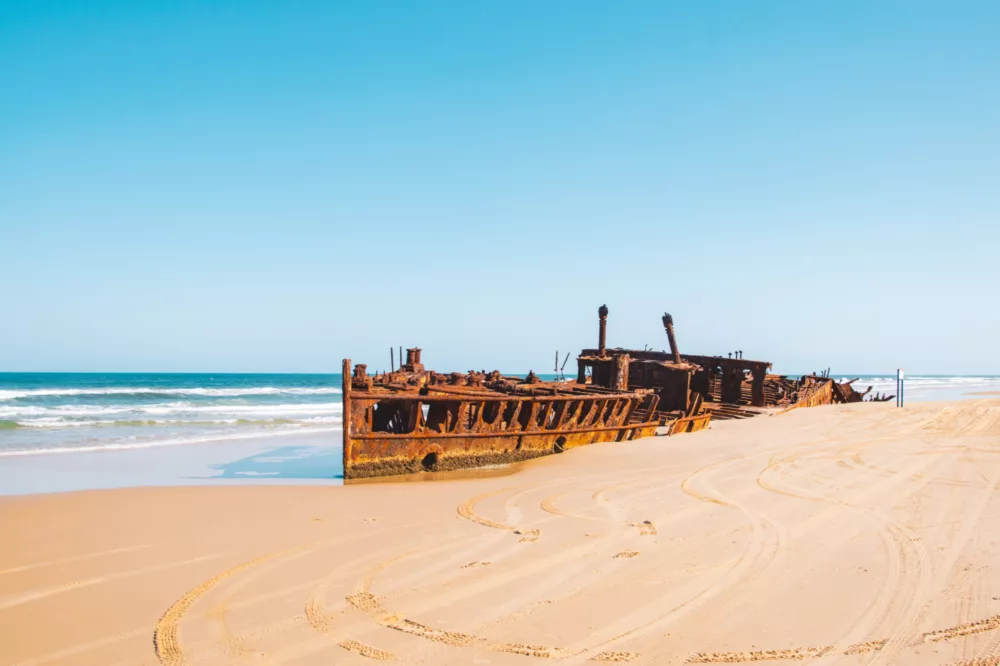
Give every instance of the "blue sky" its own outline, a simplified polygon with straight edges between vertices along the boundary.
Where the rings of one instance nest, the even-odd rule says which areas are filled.
[[[610,344],[666,346],[658,316],[672,311],[683,352],[722,353],[736,349],[791,373],[831,366],[838,372],[1000,373],[1000,312],[995,303],[1000,274],[1000,6],[993,2],[252,2],[0,2],[0,281],[3,286],[0,371],[338,371],[341,357],[387,367],[388,346],[421,344],[427,364],[439,369],[549,370],[553,353],[595,344],[597,306],[608,303]]]

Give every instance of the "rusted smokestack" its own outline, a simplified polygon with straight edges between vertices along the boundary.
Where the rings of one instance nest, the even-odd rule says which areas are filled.
[[[606,356],[606,324],[609,311],[605,304],[599,307],[599,356],[603,357]]]
[[[405,365],[401,366],[401,370],[406,372],[417,373],[424,371],[424,367],[421,361],[421,348],[409,348],[406,350],[407,354],[406,359],[407,361]]]
[[[681,363],[681,357],[677,345],[674,332],[672,316],[668,313],[664,313],[662,320],[667,335],[670,348],[675,363]]]

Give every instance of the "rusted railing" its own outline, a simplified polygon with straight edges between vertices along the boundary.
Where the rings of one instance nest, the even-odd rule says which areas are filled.
[[[486,396],[471,398],[453,395],[391,396],[375,396],[356,394],[351,399],[351,412],[344,420],[352,438],[419,437],[485,437],[523,433],[591,431],[604,428],[617,429],[626,426],[634,411],[641,406],[644,412],[653,413],[657,399],[655,395],[638,398],[595,396],[555,396],[542,398],[530,396]]]

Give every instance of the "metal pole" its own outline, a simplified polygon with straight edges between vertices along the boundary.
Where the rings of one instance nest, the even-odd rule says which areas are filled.
[[[609,311],[605,304],[599,308],[599,356],[603,358],[606,356],[606,328],[607,318]]]
[[[681,358],[675,336],[672,317],[669,313],[664,313],[662,320],[668,340],[674,363],[681,363]]]

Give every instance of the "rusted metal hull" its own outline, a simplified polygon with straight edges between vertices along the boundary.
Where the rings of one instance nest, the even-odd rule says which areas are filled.
[[[351,479],[431,471],[445,471],[514,463],[564,451],[570,448],[601,442],[624,441],[654,435],[656,424],[646,424],[578,431],[564,431],[471,437],[421,437],[393,436],[362,438],[352,438],[344,457],[345,479]]]
[[[833,380],[829,380],[799,392],[796,402],[785,409],[784,412],[799,408],[804,408],[832,404],[836,401],[834,388],[836,384]]]
[[[502,377],[499,372],[437,373],[424,369],[418,348],[408,349],[405,363],[400,348],[398,372],[390,353],[392,372],[370,377],[361,363],[352,370],[349,358],[344,360],[344,399],[343,458],[345,479],[487,466],[521,461],[592,443],[629,440],[653,435],[663,424],[670,435],[707,429],[712,419],[737,419],[755,417],[769,408],[795,408],[886,399],[855,391],[849,381],[839,385],[827,372],[795,378],[769,374],[771,362],[745,359],[741,350],[718,356],[680,354],[671,314],[662,318],[671,351],[607,348],[608,307],[599,307],[598,348],[583,350],[579,356],[576,383],[544,382],[530,372],[527,378]]]
[[[712,418],[719,420],[753,418],[773,407],[790,409],[831,404],[886,401],[895,397],[871,393],[871,387],[861,393],[851,387],[856,380],[839,383],[831,378],[828,370],[822,374],[815,373],[796,378],[768,373],[772,366],[770,362],[745,359],[742,351],[730,352],[726,357],[679,353],[672,315],[666,313],[661,317],[671,350],[608,348],[606,343],[608,308],[603,305],[600,310],[599,349],[584,349],[579,357],[577,382],[619,389],[640,388],[655,391],[659,397],[659,415],[672,432],[689,432],[708,425],[692,425],[690,419],[704,411],[710,412]]]
[[[839,383],[826,376],[809,375],[800,379],[801,387],[793,396],[794,402],[787,407],[784,412],[803,407],[813,407],[831,404],[846,404],[864,402],[885,402],[896,396],[870,396],[871,386],[864,392],[855,391],[852,386],[855,380]]]
[[[711,413],[702,414],[681,418],[674,421],[669,425],[669,434],[672,435],[683,433],[689,433],[707,429],[711,420]]]
[[[526,460],[597,442],[622,441],[653,435],[660,421],[648,418],[655,410],[658,397],[650,392],[590,389],[541,383],[507,386],[510,393],[503,392],[501,382],[494,382],[494,389],[485,388],[474,374],[448,377],[449,383],[426,383],[431,377],[423,371],[402,376],[373,378],[350,372],[350,360],[344,360],[344,395],[343,462],[345,479],[480,467]]]

